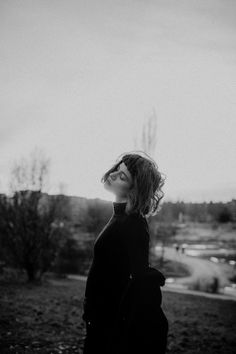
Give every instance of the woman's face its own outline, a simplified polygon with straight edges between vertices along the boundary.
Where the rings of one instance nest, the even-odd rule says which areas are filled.
[[[110,173],[110,174],[104,185],[105,188],[110,190],[116,195],[119,197],[124,198],[126,197],[129,190],[132,185],[133,182],[132,177],[126,166],[124,162],[122,162],[117,168],[117,170]]]

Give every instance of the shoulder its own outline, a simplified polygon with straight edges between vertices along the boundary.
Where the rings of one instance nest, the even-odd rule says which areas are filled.
[[[123,219],[122,226],[122,232],[131,240],[134,236],[137,240],[137,236],[140,241],[145,241],[149,242],[149,229],[147,221],[145,217],[138,215],[128,215]]]
[[[136,214],[131,214],[126,216],[123,221],[123,225],[126,227],[133,227],[137,228],[148,229],[148,224],[146,218],[140,215]]]

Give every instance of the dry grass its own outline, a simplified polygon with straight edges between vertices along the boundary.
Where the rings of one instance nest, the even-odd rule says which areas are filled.
[[[82,353],[85,330],[84,322],[81,318],[82,312],[82,302],[86,283],[82,281],[63,279],[48,279],[40,286],[31,286],[20,283],[0,282],[0,326],[1,330],[0,349],[1,354],[8,353]],[[236,347],[236,302],[232,301],[214,300],[192,295],[167,292],[163,292],[163,309],[169,321],[168,349],[167,353],[175,354],[179,353],[190,354],[200,353],[205,354],[232,354]]]

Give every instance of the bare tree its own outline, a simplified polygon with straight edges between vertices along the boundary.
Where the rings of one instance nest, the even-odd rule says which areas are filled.
[[[28,276],[28,281],[40,281],[42,274],[46,272],[50,267],[58,252],[62,241],[67,233],[67,230],[63,222],[63,216],[60,212],[60,207],[63,197],[62,195],[49,197],[43,190],[47,185],[49,159],[45,158],[40,150],[36,149],[33,152],[29,161],[23,159],[19,162],[15,162],[11,172],[10,188],[12,193],[10,197],[3,195],[0,198],[0,242],[5,252],[5,259],[11,265],[25,270]]]
[[[13,193],[20,190],[28,190],[26,189],[42,191],[45,190],[48,186],[49,169],[50,165],[50,159],[45,156],[42,150],[37,147],[31,152],[29,159],[23,158],[18,161],[14,161],[13,165],[11,169],[11,176],[9,186],[10,192]]]
[[[156,144],[157,140],[156,133],[157,135],[157,117],[155,109],[153,108],[152,112],[147,121],[143,123],[143,126],[141,136],[141,142],[138,142],[136,136],[134,139],[135,148],[141,148],[145,152],[152,155],[155,153]]]
[[[153,156],[155,152],[157,140],[157,117],[155,109],[153,107],[152,112],[148,118],[147,122],[143,123],[140,146],[138,146],[140,148],[145,152]],[[159,240],[162,244],[160,261],[160,266],[162,267],[164,263],[165,246],[170,236],[171,232],[171,228],[168,224],[167,226],[159,225],[157,229],[158,223],[153,220],[152,224],[150,218],[149,223],[150,228],[152,231],[152,236],[151,240],[150,249],[152,249]],[[135,137],[135,144],[136,148],[137,148],[137,140]],[[154,225],[156,227],[153,227],[153,223]]]

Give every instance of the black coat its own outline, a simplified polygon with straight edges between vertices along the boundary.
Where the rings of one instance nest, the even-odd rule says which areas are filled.
[[[169,328],[168,321],[161,307],[162,301],[162,295],[160,287],[165,285],[165,276],[158,270],[149,266],[147,271],[135,278],[131,278],[129,283],[123,295],[119,309],[117,319],[116,333],[113,347],[111,353],[123,354],[140,353],[147,353],[164,354],[166,351],[168,330]]]
[[[100,353],[104,354],[143,353],[148,354],[152,353],[161,354],[165,352],[166,339],[168,323],[161,308],[162,297],[160,287],[164,285],[165,281],[163,274],[149,265],[149,229],[146,219],[138,215],[127,216],[124,211],[125,203],[113,203],[114,212],[111,218],[100,233],[94,243],[94,257],[88,275],[85,293],[83,318],[86,322],[87,334],[85,345],[84,354]],[[156,351],[151,351],[152,344],[155,344]]]
[[[116,318],[114,320],[115,325],[109,326],[102,332],[101,325],[96,326],[96,322],[90,324],[89,318],[87,322],[87,331],[92,333],[90,345],[95,345],[94,353],[100,353],[99,348],[97,344],[99,340],[103,340],[103,334],[107,335],[106,348],[101,344],[104,349],[104,353],[115,354],[162,354],[166,353],[168,332],[169,328],[168,321],[162,309],[162,293],[160,287],[165,285],[165,276],[158,270],[149,266],[148,270],[141,275],[135,277],[131,277],[121,299]],[[83,306],[86,310],[86,299]],[[93,350],[87,352],[93,354]],[[84,318],[86,312],[84,311]],[[96,337],[98,340],[96,344]]]

